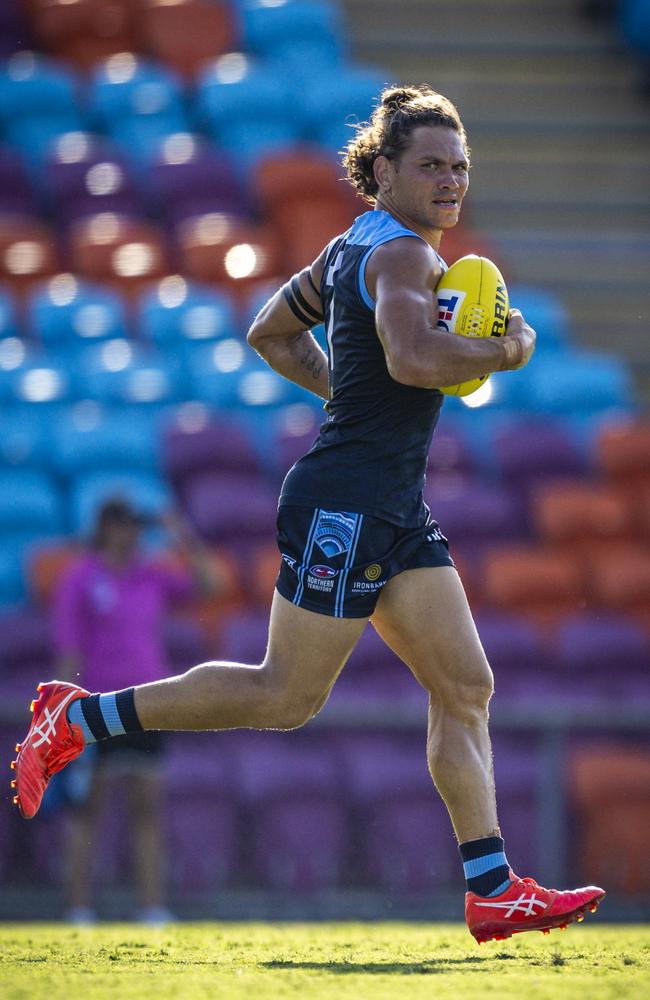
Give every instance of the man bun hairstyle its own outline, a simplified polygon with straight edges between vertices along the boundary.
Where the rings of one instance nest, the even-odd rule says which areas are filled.
[[[425,125],[453,128],[458,134],[469,159],[469,150],[465,130],[457,110],[453,103],[427,85],[415,86],[390,86],[383,90],[369,122],[355,125],[356,134],[345,147],[342,160],[349,181],[366,201],[373,205],[378,191],[378,186],[374,176],[374,161],[382,155],[392,159],[397,158],[409,144],[411,134],[415,128]]]

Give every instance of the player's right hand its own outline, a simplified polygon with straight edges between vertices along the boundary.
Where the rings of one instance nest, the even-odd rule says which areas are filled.
[[[536,338],[536,333],[534,329],[527,324],[520,310],[514,308],[509,311],[505,335],[506,338],[512,338],[517,340],[521,349],[521,356],[515,364],[507,364],[503,366],[509,370],[516,370],[524,367],[530,359],[535,348]]]

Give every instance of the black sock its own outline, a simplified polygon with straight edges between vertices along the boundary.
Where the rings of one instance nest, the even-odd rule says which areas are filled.
[[[139,721],[135,707],[134,694],[134,687],[106,694],[93,694],[87,697],[76,699],[72,702],[67,715],[68,721],[81,727],[86,744],[120,735],[142,732],[143,728]]]
[[[510,868],[504,850],[504,840],[499,837],[487,837],[459,844],[459,849],[463,862],[464,872],[467,884],[467,890],[484,897],[498,895],[506,889],[510,880]]]

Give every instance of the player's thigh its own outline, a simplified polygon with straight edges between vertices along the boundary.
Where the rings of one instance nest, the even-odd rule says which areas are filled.
[[[271,610],[267,651],[263,666],[270,684],[279,689],[317,701],[330,689],[351,653],[366,625],[368,618],[336,618],[310,611],[294,604],[275,591]]]
[[[392,578],[382,591],[372,621],[381,637],[410,668],[424,688],[441,699],[472,693],[481,697],[491,690],[492,674],[475,625],[460,578],[454,567],[440,566],[405,571]]]

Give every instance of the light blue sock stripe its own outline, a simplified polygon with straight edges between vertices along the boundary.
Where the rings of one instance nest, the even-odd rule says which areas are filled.
[[[487,895],[490,897],[499,895],[504,892],[505,892],[507,888],[511,885],[511,880],[507,879],[502,883],[494,890]]]
[[[67,718],[69,723],[77,725],[81,728],[85,743],[87,744],[97,742],[85,719],[81,707],[81,699],[77,698],[71,704],[67,712]]]
[[[466,879],[473,878],[484,874],[494,869],[508,864],[505,853],[503,852],[498,852],[464,862],[463,867]]]
[[[121,721],[116,704],[116,693],[102,694],[99,700],[99,705],[104,721],[111,736],[117,736],[125,734],[125,730]]]

